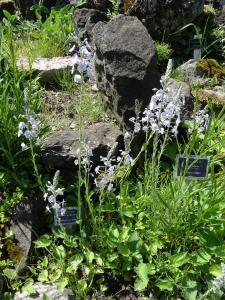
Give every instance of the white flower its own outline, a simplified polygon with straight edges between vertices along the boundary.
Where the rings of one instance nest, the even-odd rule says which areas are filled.
[[[75,269],[77,269],[78,263],[78,262],[74,260],[74,261],[71,262],[71,266]]]
[[[77,74],[74,76],[74,79],[75,83],[80,84],[82,83],[82,79],[81,75]]]
[[[24,142],[22,143],[21,144],[22,151],[24,151],[28,149],[28,147]]]
[[[192,126],[193,127],[188,129],[189,133],[192,133],[195,129],[198,133],[202,133],[205,132],[208,127],[209,121],[208,107],[206,105],[205,108],[196,112],[192,117],[191,120]]]

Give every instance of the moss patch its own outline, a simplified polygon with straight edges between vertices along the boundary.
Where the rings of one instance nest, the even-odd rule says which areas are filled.
[[[15,243],[12,239],[7,239],[5,245],[6,243],[6,248],[8,255],[9,259],[15,263],[19,263],[24,255],[24,253],[22,249],[18,246]]]
[[[132,0],[124,0],[124,9],[126,13],[131,7],[134,1]]]
[[[197,69],[199,69],[207,76],[213,78],[213,77],[220,78],[225,77],[225,70],[216,60],[212,59],[201,59],[203,60],[199,60],[196,65]]]

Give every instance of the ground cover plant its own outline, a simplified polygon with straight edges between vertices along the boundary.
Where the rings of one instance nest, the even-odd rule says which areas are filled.
[[[117,144],[113,145],[107,156],[101,158],[98,166],[94,165],[93,149],[83,135],[86,126],[101,120],[108,120],[97,95],[91,88],[94,84],[87,79],[92,77],[92,54],[87,41],[79,41],[79,65],[71,74],[66,73],[58,79],[57,89],[42,87],[37,78],[33,77],[32,71],[25,73],[16,67],[16,60],[21,52],[32,60],[37,56],[68,54],[74,38],[70,13],[74,9],[68,6],[60,10],[54,9],[46,20],[42,19],[37,9],[37,21],[23,21],[7,14],[0,26],[0,229],[0,293],[2,279],[5,283],[0,299],[12,299],[15,292],[20,290],[29,294],[35,293],[34,282],[55,283],[60,291],[69,286],[77,299],[164,299],[223,299],[225,284],[225,161],[225,106],[215,109],[210,102],[201,103],[196,99],[193,110],[187,118],[183,118],[185,99],[180,90],[171,89],[169,83],[173,70],[173,62],[169,60],[166,71],[161,80],[162,86],[149,101],[149,105],[141,114],[138,99],[136,103],[136,116],[130,119],[133,124],[133,132],[124,132],[124,148],[116,153]],[[15,205],[38,194],[44,199],[49,226],[44,235],[35,238],[26,269],[19,273],[18,263],[23,253],[16,245],[11,229],[13,209]],[[42,140],[52,131],[74,124],[81,140],[74,165],[75,180],[71,186],[57,169],[46,171],[41,164]],[[188,160],[194,154],[198,159],[207,157],[209,162],[207,179],[199,180],[187,180],[188,167],[181,176],[177,176],[176,154],[185,154]],[[64,214],[69,206],[77,207],[76,223],[68,229],[60,224],[59,208]],[[162,61],[167,60],[172,52],[169,45],[157,41],[157,47]],[[145,140],[134,156],[132,151],[133,144],[141,133]],[[60,226],[51,225],[53,211]],[[43,48],[39,44],[44,37],[48,42]],[[119,6],[114,2],[116,15]],[[56,119],[61,119],[53,128]],[[43,295],[43,299],[48,299],[48,295]],[[52,17],[55,21],[52,27]],[[216,37],[220,35],[219,28]]]

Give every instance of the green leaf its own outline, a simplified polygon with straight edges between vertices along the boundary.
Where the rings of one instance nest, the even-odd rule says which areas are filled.
[[[133,232],[130,236],[128,240],[128,246],[130,250],[130,251],[135,252],[137,248],[137,245],[139,241],[139,237],[137,232],[135,232],[137,231]]]
[[[39,273],[38,280],[38,281],[43,282],[47,282],[48,280],[48,271],[47,270],[43,270]]]
[[[173,264],[173,266],[178,268],[188,262],[189,260],[187,252],[184,252],[176,254],[172,256],[171,255],[170,262],[172,266]]]
[[[164,290],[171,291],[173,290],[173,282],[168,279],[161,279],[157,281],[156,286],[160,288],[160,290]]]
[[[54,254],[57,259],[62,260],[64,259],[66,255],[65,250],[63,246],[64,245],[59,245],[61,246],[57,246],[54,251]]]
[[[45,234],[46,235],[41,236],[38,240],[34,241],[35,247],[38,248],[44,248],[48,247],[51,243],[51,241],[49,235]]]
[[[133,207],[131,206],[129,207],[124,207],[121,209],[121,213],[126,216],[130,218],[132,218],[134,215],[135,211]]]
[[[85,255],[88,263],[91,264],[92,264],[92,263],[94,259],[94,252],[90,251],[88,251]]]
[[[52,282],[54,282],[58,280],[62,274],[62,271],[58,269],[59,270],[53,271],[55,272],[49,275],[49,280]]]
[[[58,290],[63,290],[68,284],[68,278],[62,278],[61,280],[57,285]]]
[[[147,289],[148,281],[144,281],[138,278],[135,280],[134,287],[135,291],[141,291],[145,289],[146,287]]]
[[[15,269],[11,269],[7,268],[3,270],[3,275],[7,277],[7,278],[11,280],[16,278],[17,274],[16,270]]]
[[[44,293],[42,297],[42,300],[50,300],[50,299],[47,294]]]
[[[188,280],[185,282],[185,286],[182,289],[186,300],[195,300],[197,296],[198,291],[197,287],[197,283],[196,281]]]
[[[210,261],[211,257],[211,256],[207,250],[203,248],[201,249],[200,249],[194,253],[193,260],[194,265],[202,265],[206,264]]]
[[[27,293],[30,294],[35,293],[36,291],[33,286],[34,285],[34,281],[33,279],[29,279],[25,281],[25,283],[22,288],[22,291]]]
[[[155,266],[150,264],[143,263],[139,263],[139,265],[135,268],[135,272],[136,272],[138,277],[136,278],[134,286],[136,291],[141,291],[145,289],[148,285],[149,279],[148,277],[151,273],[151,275],[155,274]]]
[[[139,263],[139,264],[135,269],[135,271],[140,279],[144,281],[148,281],[148,264],[144,263]]]
[[[214,264],[212,265],[211,265],[209,269],[209,273],[215,276],[219,275],[220,273],[221,275],[222,269],[222,268],[220,264]]]

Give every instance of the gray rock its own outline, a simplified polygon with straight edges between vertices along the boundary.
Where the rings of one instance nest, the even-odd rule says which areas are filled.
[[[51,137],[44,141],[44,148],[42,161],[47,165],[60,170],[65,170],[74,172],[75,167],[74,162],[78,158],[77,151],[80,148],[79,131],[80,130],[64,129]],[[90,145],[93,149],[93,164],[96,165],[100,162],[100,156],[106,156],[108,152],[115,142],[118,142],[118,149],[122,143],[123,139],[122,137],[122,133],[114,124],[110,123],[97,123],[92,125],[83,131],[83,137],[87,139],[90,143]]]
[[[44,294],[47,295],[50,300],[75,300],[75,297],[72,291],[72,290],[67,288],[62,291],[57,290],[57,285],[55,284],[49,284],[35,283],[33,286],[36,291],[36,293],[29,295],[27,293],[23,292],[15,292],[17,293],[13,296],[13,300],[22,300],[20,299],[27,300],[42,300]]]
[[[220,107],[225,105],[225,89],[221,86],[216,86],[212,87],[207,87],[201,88],[197,91],[194,93],[197,99],[198,99],[201,101],[205,101],[205,102],[209,101],[213,104]]]
[[[75,16],[75,21],[78,27],[81,28],[85,29],[87,37],[90,41],[92,38],[92,29],[94,28],[95,24],[99,22],[99,21],[103,21],[103,22],[108,20],[108,18],[105,12],[98,10],[94,9],[82,8],[80,9],[76,9]]]
[[[220,106],[224,106],[225,104],[225,91],[223,87],[221,86],[212,86],[212,84],[208,84],[211,82],[212,78],[207,77],[204,72],[203,69],[197,67],[197,60],[191,59],[180,66],[175,72],[177,73],[177,77],[181,80],[189,84],[196,86],[198,86],[198,89],[193,89],[192,93],[193,93],[194,97],[199,100],[204,102],[209,101],[213,104]]]
[[[20,261],[17,265],[18,270],[21,270],[25,268],[32,241],[32,202],[28,199],[27,199],[22,202],[17,204],[14,208],[12,218],[12,222],[11,229],[13,233],[13,238],[15,242],[17,247],[23,252],[23,256]]]
[[[3,10],[5,10],[9,12],[11,14],[13,14],[15,11],[15,6],[13,1],[11,0],[2,0],[4,1],[0,1],[0,21],[4,16]]]
[[[145,19],[145,24],[147,28],[153,39],[159,40],[168,36],[169,34],[174,32],[183,26],[193,21],[196,17],[200,15],[203,10],[205,0],[146,0],[133,0],[131,5],[128,11],[129,14],[137,16],[141,19]]]
[[[154,44],[146,29],[138,19],[134,17],[119,15],[106,24],[100,22],[94,27],[93,32],[94,39],[93,42],[96,52],[95,61],[95,70],[98,90],[100,90],[103,101],[106,107],[115,117],[123,128],[130,130],[134,125],[128,120],[135,115],[135,100],[138,99],[142,110],[147,106],[153,93],[152,88],[160,88],[160,75],[157,66],[157,61]]]
[[[78,63],[77,59],[75,59],[75,57],[70,56],[66,56],[64,57],[42,58],[36,58],[32,64],[30,64],[28,60],[24,57],[20,58],[17,62],[17,66],[18,68],[29,72],[30,68],[32,69],[32,74],[35,76],[39,76],[41,82],[45,83],[46,84],[56,82],[58,77],[60,76],[66,71],[71,71],[73,67],[76,63]]]
[[[46,232],[47,221],[46,220],[45,207],[46,203],[44,202],[43,195],[40,195],[36,197],[35,196],[31,199],[27,198],[21,202],[15,205],[13,209],[12,220],[12,224],[10,228],[13,234],[13,242],[16,246],[16,250],[20,252],[22,256],[20,261],[16,263],[15,267],[16,267],[18,271],[22,271],[26,267],[30,249],[32,242],[37,236],[42,234]],[[10,258],[13,260],[14,257]]]

